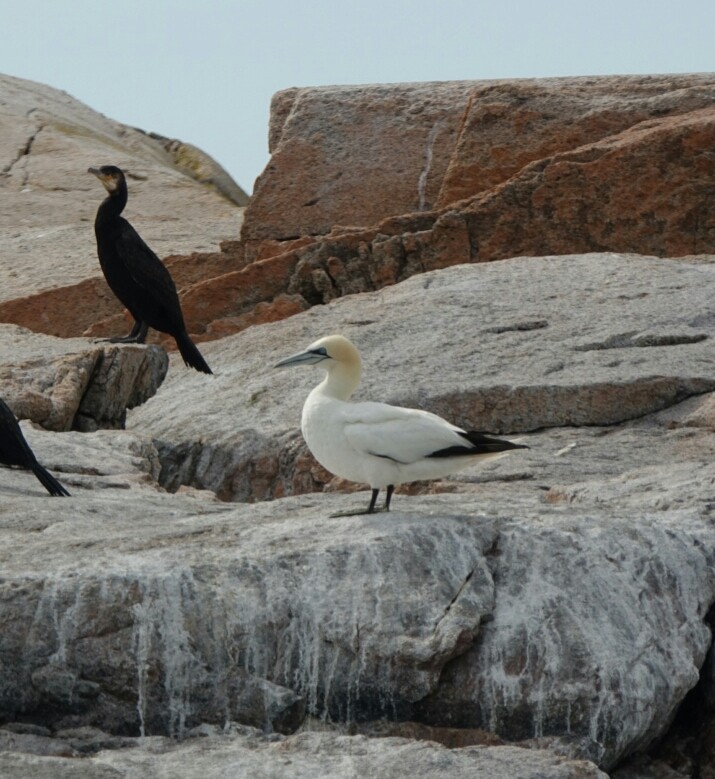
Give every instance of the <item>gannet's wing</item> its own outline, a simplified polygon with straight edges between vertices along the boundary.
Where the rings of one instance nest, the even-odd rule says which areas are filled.
[[[403,408],[377,403],[350,403],[350,410],[345,419],[344,432],[349,443],[359,452],[387,458],[403,464],[413,463],[443,450],[454,447],[471,448],[470,442],[463,437],[464,431],[435,415],[424,411]]]

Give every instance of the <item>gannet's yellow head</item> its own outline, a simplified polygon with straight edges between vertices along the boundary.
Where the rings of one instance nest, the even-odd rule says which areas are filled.
[[[285,367],[297,365],[319,365],[324,368],[328,375],[321,386],[326,394],[346,401],[358,386],[361,374],[361,359],[357,349],[346,337],[339,335],[330,335],[314,342],[304,351],[280,361],[275,367]]]
[[[361,365],[360,355],[357,349],[348,339],[341,335],[331,335],[322,338],[311,344],[306,350],[278,362],[275,367],[286,367],[296,365],[306,365],[319,364],[328,371],[339,365],[343,365],[353,369]]]

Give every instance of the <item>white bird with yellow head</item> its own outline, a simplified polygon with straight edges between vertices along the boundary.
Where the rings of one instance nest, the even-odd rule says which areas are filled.
[[[389,510],[394,487],[403,483],[443,477],[480,461],[490,460],[506,455],[510,450],[528,448],[523,445],[464,430],[429,412],[376,402],[350,402],[350,398],[359,385],[361,374],[361,359],[357,348],[342,335],[330,335],[314,342],[304,351],[280,361],[275,367],[303,365],[320,365],[328,375],[309,393],[302,410],[302,433],[311,452],[321,465],[334,474],[351,481],[368,484],[373,492],[367,509],[349,514],[375,513],[379,489],[386,489],[385,511]]]

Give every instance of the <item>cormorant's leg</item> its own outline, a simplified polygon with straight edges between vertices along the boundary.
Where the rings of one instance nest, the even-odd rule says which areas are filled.
[[[395,488],[394,485],[388,485],[386,489],[386,497],[384,507],[385,512],[390,510],[390,504],[393,493]]]
[[[148,325],[142,321],[136,320],[131,332],[127,336],[121,337],[115,337],[101,340],[104,342],[115,343],[135,343],[142,344],[145,342],[148,330]]]
[[[344,512],[340,512],[329,515],[332,518],[352,516],[356,516],[375,513],[381,509],[375,509],[379,490],[379,488],[373,488],[372,491],[371,501],[367,510],[356,510]]]

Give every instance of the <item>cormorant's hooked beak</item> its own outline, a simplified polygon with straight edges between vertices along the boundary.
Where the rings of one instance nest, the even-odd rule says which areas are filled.
[[[299,365],[310,365],[319,363],[329,358],[329,356],[324,348],[309,350],[293,355],[280,361],[273,366],[276,368],[289,367]]]
[[[102,175],[99,169],[93,167],[89,167],[87,172],[92,174],[101,179]]]

